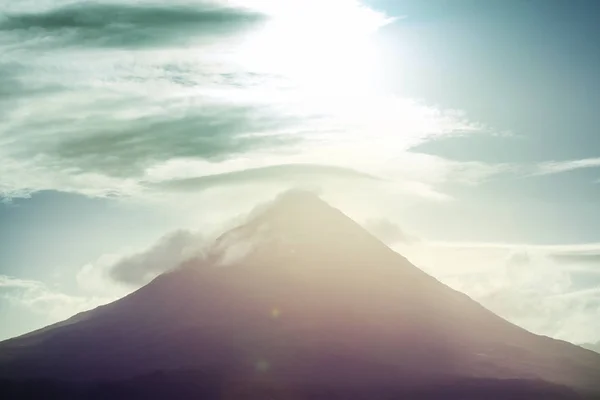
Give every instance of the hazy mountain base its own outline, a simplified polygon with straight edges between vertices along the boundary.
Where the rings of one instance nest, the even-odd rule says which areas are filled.
[[[339,399],[348,400],[385,400],[408,399],[414,400],[453,399],[469,400],[473,399],[498,400],[529,400],[534,399],[555,400],[596,399],[575,392],[569,388],[540,381],[475,379],[444,383],[422,387],[374,387],[356,386],[351,383],[344,385],[305,385],[283,384],[273,380],[267,374],[252,380],[227,381],[220,379],[218,374],[201,371],[176,371],[174,372],[159,372],[128,380],[99,383],[78,383],[47,380],[26,380],[22,381],[0,380],[0,399],[20,399],[101,400],[160,399],[183,400],[192,399],[215,400],[329,400]]]

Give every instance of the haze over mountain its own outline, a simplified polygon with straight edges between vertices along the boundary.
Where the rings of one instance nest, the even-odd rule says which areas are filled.
[[[41,378],[80,388],[100,382],[112,382],[148,388],[163,379],[185,399],[190,381],[207,398],[337,398],[392,398],[403,391],[415,391],[434,398],[440,394],[494,398],[571,398],[600,394],[600,355],[572,344],[533,334],[500,318],[465,295],[450,288],[418,269],[339,211],[309,192],[293,191],[283,195],[244,224],[220,236],[204,256],[190,260],[172,272],[163,274],[141,289],[117,301],[40,330],[0,343],[0,375],[9,393],[24,393],[18,382]]]

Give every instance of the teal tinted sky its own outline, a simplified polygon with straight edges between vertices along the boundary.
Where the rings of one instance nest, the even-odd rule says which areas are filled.
[[[600,341],[593,327],[600,315],[600,191],[600,115],[596,110],[600,100],[600,6],[594,1],[525,0],[501,1],[453,0],[289,1],[284,8],[276,1],[105,1],[80,3],[63,0],[0,1],[0,196],[0,338],[13,336],[121,296],[201,250],[217,232],[243,219],[243,214],[285,189],[299,186],[314,189],[431,274],[471,296],[499,314],[535,332],[577,342]]]
[[[404,7],[404,2],[383,2],[391,7],[407,10],[408,18],[388,28],[390,36],[398,38],[404,35],[410,38],[403,61],[402,49],[389,61],[389,79],[393,81],[395,68],[408,69],[415,80],[395,76],[409,95],[432,99],[442,105],[464,109],[501,132],[513,132],[520,140],[505,140],[481,136],[474,140],[451,139],[428,144],[422,148],[456,159],[501,162],[559,161],[597,157],[600,146],[600,136],[596,134],[599,118],[595,105],[600,99],[600,83],[597,76],[600,54],[598,18],[600,7],[595,1],[535,1],[481,2],[468,0],[434,1]],[[417,58],[409,55],[413,51],[421,56]]]

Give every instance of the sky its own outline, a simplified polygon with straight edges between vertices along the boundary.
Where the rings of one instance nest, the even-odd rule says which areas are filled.
[[[0,339],[22,334],[123,296],[203,250],[219,232],[242,221],[246,213],[290,187],[312,189],[440,281],[462,291],[501,316],[533,332],[577,343],[600,343],[600,205],[600,114],[595,110],[600,101],[600,27],[600,6],[595,0],[493,0],[363,0],[162,0],[81,1],[61,0],[0,0]]]

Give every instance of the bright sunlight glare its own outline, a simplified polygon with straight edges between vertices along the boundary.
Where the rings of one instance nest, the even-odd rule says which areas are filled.
[[[258,8],[272,17],[263,28],[247,39],[240,52],[241,62],[253,70],[279,75],[301,89],[318,91],[323,94],[328,92],[338,94],[358,93],[369,89],[370,83],[373,78],[377,61],[376,44],[373,35],[378,29],[392,20],[383,14],[366,7],[353,0],[333,0],[325,2],[314,0],[295,1],[253,0],[244,4]]]
[[[303,120],[302,132],[291,130],[290,134],[302,136],[302,143],[295,146],[295,162],[312,163],[324,162],[337,165],[353,165],[375,174],[386,175],[384,171],[372,166],[394,161],[399,153],[421,142],[424,138],[444,134],[459,126],[462,131],[471,127],[460,115],[448,114],[414,100],[387,91],[379,82],[384,49],[381,28],[398,19],[368,7],[356,0],[291,0],[287,1],[267,0],[237,1],[237,5],[251,8],[267,15],[268,19],[260,28],[249,34],[233,52],[233,60],[241,69],[266,78],[249,90],[235,90],[222,93],[223,98],[241,103],[256,102],[275,107],[285,115],[292,115]]]

